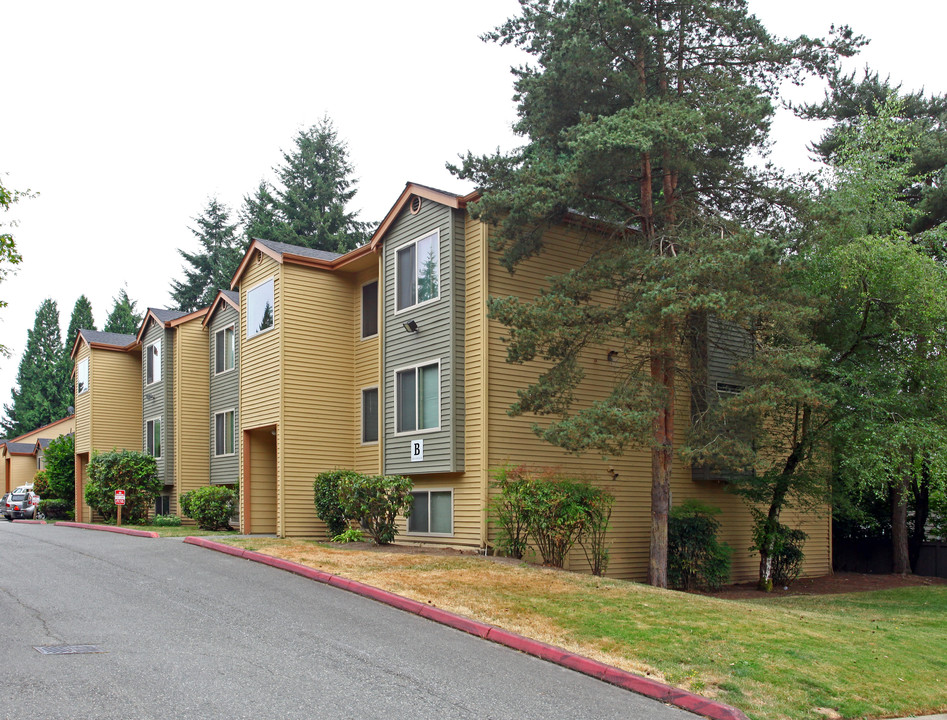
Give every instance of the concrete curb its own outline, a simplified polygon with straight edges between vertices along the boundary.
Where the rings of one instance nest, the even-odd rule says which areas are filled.
[[[747,716],[739,710],[723,704],[570,652],[566,650],[474,620],[359,582],[346,579],[292,562],[198,537],[189,536],[184,539],[186,543],[278,568],[385,604],[579,672],[645,696],[715,720],[748,720]]]
[[[45,520],[21,519],[16,519],[12,520],[13,523],[30,524],[48,524]]]
[[[129,528],[101,525],[71,522],[67,521],[57,521],[54,525],[60,526],[101,531],[130,535],[138,537],[157,538],[161,537],[158,533],[150,531],[137,530]]]

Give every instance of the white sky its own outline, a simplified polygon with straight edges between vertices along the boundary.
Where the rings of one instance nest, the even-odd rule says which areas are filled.
[[[49,296],[57,301],[64,334],[78,295],[89,296],[99,329],[123,283],[140,308],[167,306],[170,280],[181,276],[182,261],[176,248],[196,249],[197,241],[188,229],[213,194],[235,211],[291,146],[294,135],[328,113],[348,146],[360,187],[354,205],[368,222],[382,219],[408,179],[459,193],[471,190],[448,174],[443,165],[469,149],[479,154],[517,145],[510,127],[515,118],[509,66],[521,61],[515,50],[480,41],[478,36],[517,12],[517,0],[320,1],[172,0],[161,4],[105,1],[0,0],[0,37],[5,72],[0,91],[0,169],[5,187],[40,191],[37,199],[23,201],[2,218],[20,221],[13,233],[24,259],[17,273],[0,284],[0,295],[10,306],[0,311],[0,342],[13,350],[13,357],[0,360],[0,403],[9,403],[18,363],[39,304]],[[911,89],[946,92],[941,45],[947,6],[942,0],[918,0],[895,9],[863,0],[750,0],[751,9],[778,35],[824,35],[831,23],[848,23],[873,41],[851,67],[871,66]],[[794,169],[806,162],[805,145],[819,135],[818,128],[783,117],[774,126],[776,162]],[[807,97],[818,100],[822,89],[810,86]]]

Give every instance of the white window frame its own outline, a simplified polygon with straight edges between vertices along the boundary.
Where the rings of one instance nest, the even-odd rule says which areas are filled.
[[[237,437],[236,408],[230,408],[216,413],[215,412],[213,420],[214,424],[213,439],[213,457],[217,458],[222,457],[229,457],[235,455],[237,451]],[[231,452],[217,453],[217,418],[224,415],[224,427],[226,432],[226,415],[229,413],[233,415],[233,449]],[[224,449],[226,449],[226,437],[224,443]]]
[[[395,249],[394,265],[395,287],[394,301],[395,315],[411,311],[435,302],[440,299],[440,291],[442,282],[441,271],[442,263],[439,227],[431,232],[425,234]],[[400,280],[398,269],[398,257],[400,253],[413,245],[417,246],[419,242],[433,236],[438,251],[437,284],[437,293],[434,297],[422,302],[417,302],[417,290],[415,286],[415,303],[398,309],[398,300],[400,296]],[[415,252],[414,282],[417,287],[417,252]]]
[[[380,291],[380,283],[377,278],[366,282],[360,286],[359,304],[360,314],[360,340],[366,340],[378,337],[381,323],[379,308],[380,304],[379,289]],[[376,286],[376,304],[375,309],[376,317],[375,321],[376,327],[375,333],[370,335],[365,335],[365,320],[364,297],[365,287],[374,283]]]
[[[84,394],[89,391],[89,358],[83,358],[77,363],[76,382],[76,395]]]
[[[360,431],[361,445],[366,446],[378,445],[380,440],[381,428],[381,399],[380,390],[378,385],[374,385],[361,388],[360,395]],[[375,432],[378,439],[371,441],[365,441],[365,434],[366,427],[365,422],[365,393],[372,390],[376,391],[376,425]]]
[[[163,445],[162,441],[163,425],[161,416],[148,419],[145,423],[145,452],[149,454],[156,459],[159,459],[163,456],[159,453],[163,452]],[[154,423],[158,422],[158,445],[159,455],[153,455],[154,443]],[[148,443],[150,439],[152,443],[151,451],[148,448]]]
[[[236,367],[236,325],[233,323],[215,332],[214,339],[214,371],[215,377],[233,371]],[[226,330],[232,331],[233,354],[232,352],[233,366],[229,368],[226,367]],[[217,369],[218,349],[217,336],[223,334],[224,358],[223,364],[225,369],[218,371]]]
[[[246,323],[246,339],[248,340],[267,333],[275,329],[276,325],[275,282],[275,277],[271,277],[246,290]],[[250,310],[250,297],[252,293],[267,285],[269,283],[272,287],[273,304],[272,308],[273,316],[273,323],[270,327],[251,333]]]
[[[146,346],[145,373],[145,385],[149,386],[161,381],[162,377],[161,366],[161,358],[162,344],[160,338]],[[155,362],[152,365],[152,377],[150,381],[148,378],[148,362],[152,356],[152,352],[157,349]]]
[[[408,436],[438,432],[441,428],[441,360],[437,358],[398,368],[393,371],[394,403],[394,418],[395,436]],[[438,391],[437,405],[438,409],[438,422],[436,427],[402,431],[398,430],[398,424],[400,401],[398,374],[410,370],[415,370],[415,394],[418,390],[417,369],[437,365]],[[415,396],[415,426],[417,427],[419,404]]]
[[[446,492],[450,493],[450,533],[441,533],[426,531],[412,530],[408,530],[410,522],[410,517],[407,518],[405,528],[406,534],[414,536],[441,537],[452,537],[454,534],[454,489],[450,487],[436,487],[434,488],[413,488],[411,492],[412,496],[422,493],[427,494],[428,502],[428,526],[430,529],[430,499],[431,493],[439,493]]]

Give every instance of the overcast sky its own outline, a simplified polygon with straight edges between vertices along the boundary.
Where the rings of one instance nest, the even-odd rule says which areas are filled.
[[[480,41],[478,36],[517,12],[517,0],[434,0],[333,2],[274,0],[269,2],[176,0],[160,3],[0,0],[0,45],[3,49],[4,77],[0,90],[0,169],[5,187],[38,191],[39,197],[19,203],[3,220],[18,219],[15,237],[24,260],[17,273],[0,284],[0,295],[10,306],[0,311],[0,342],[13,350],[13,357],[0,360],[0,403],[9,403],[19,360],[38,306],[47,296],[57,300],[64,334],[76,298],[88,295],[100,330],[119,288],[125,285],[140,309],[168,305],[170,279],[180,277],[182,264],[177,248],[195,249],[198,243],[188,229],[213,195],[236,210],[262,178],[269,178],[295,134],[328,114],[348,146],[360,187],[354,205],[364,221],[380,221],[408,180],[462,193],[472,189],[454,179],[443,166],[467,150],[480,153],[515,147],[510,66],[522,60],[515,50]],[[944,93],[942,37],[947,4],[939,0],[909,2],[895,11],[881,3],[850,0],[751,0],[751,8],[776,35],[826,34],[831,23],[847,23],[873,41],[850,67],[872,66],[908,88]],[[774,126],[776,162],[796,169],[806,163],[805,145],[818,135],[818,128],[782,117]],[[820,87],[805,88],[811,100],[822,96]]]

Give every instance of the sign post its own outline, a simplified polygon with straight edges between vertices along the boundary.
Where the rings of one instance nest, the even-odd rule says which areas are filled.
[[[125,490],[115,490],[115,503],[117,507],[117,525],[121,528],[121,523],[122,509],[125,503]]]

